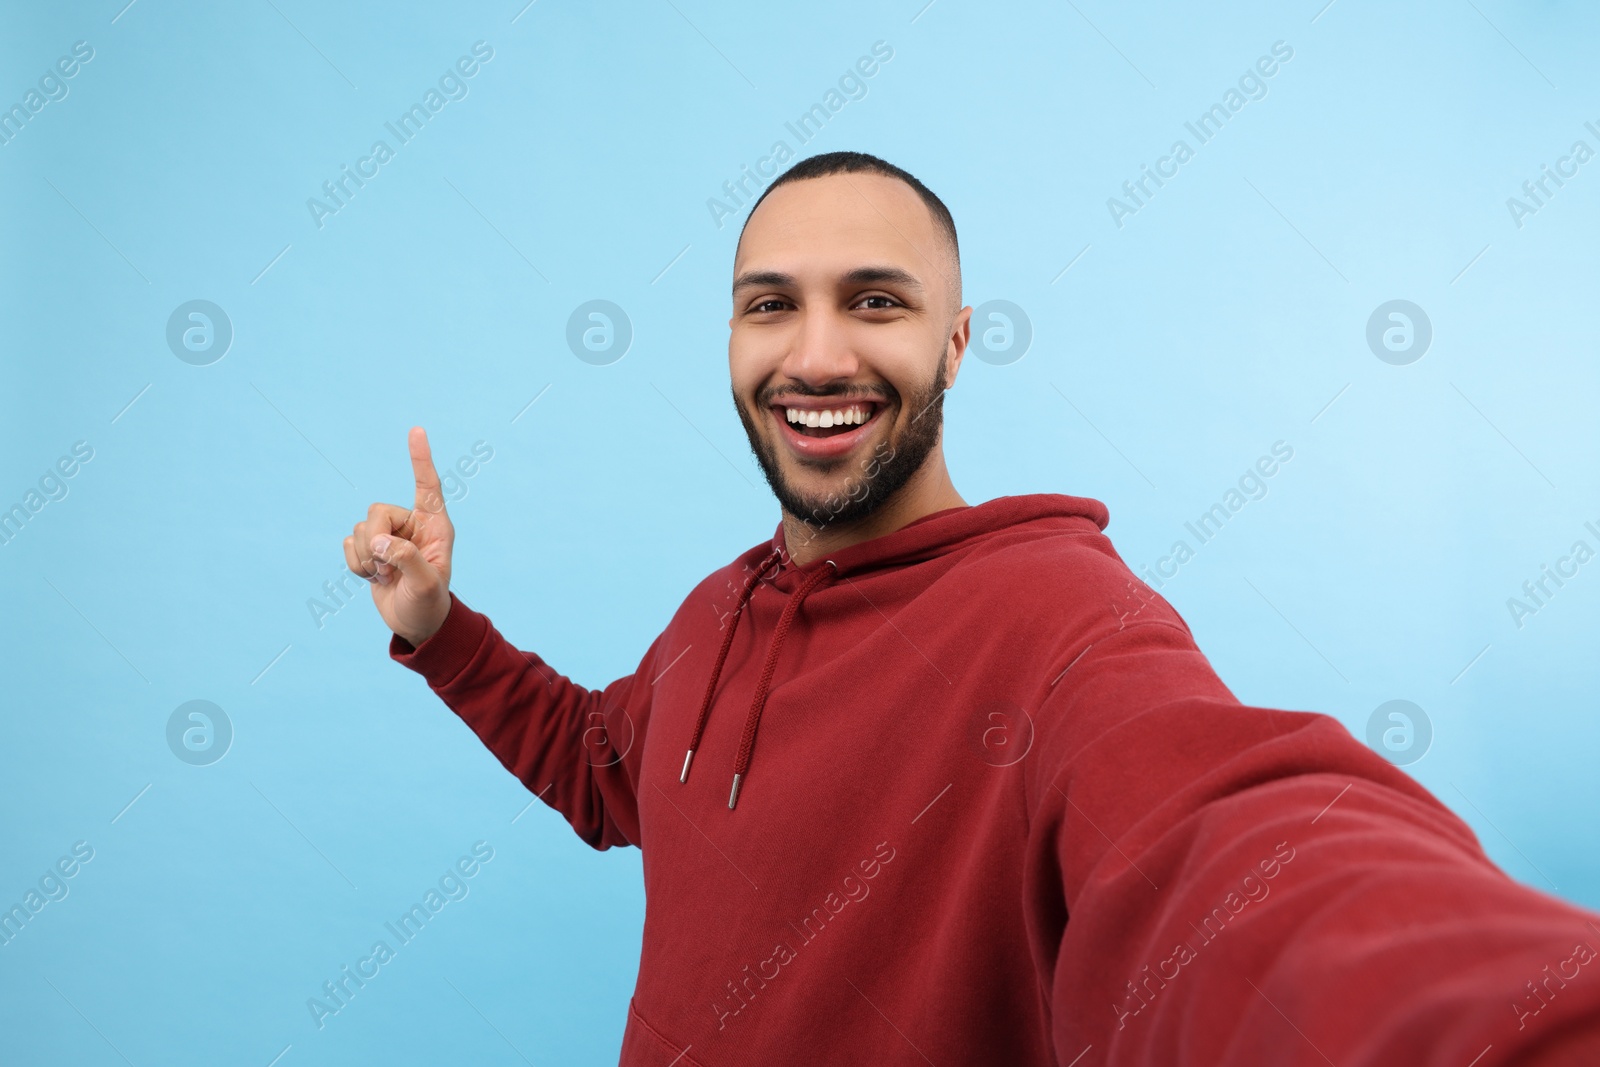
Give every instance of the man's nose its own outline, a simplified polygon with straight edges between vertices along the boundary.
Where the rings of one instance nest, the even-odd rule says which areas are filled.
[[[855,354],[847,324],[839,321],[838,316],[812,311],[804,314],[782,367],[784,375],[815,387],[822,387],[831,382],[852,379],[859,372],[859,361]]]

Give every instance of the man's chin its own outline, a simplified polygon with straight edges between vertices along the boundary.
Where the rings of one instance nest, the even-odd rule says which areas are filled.
[[[813,524],[826,523],[851,502],[851,493],[860,498],[861,492],[858,485],[847,484],[843,478],[833,485],[820,487],[808,481],[800,489],[791,481],[786,483],[784,509],[795,518]]]
[[[778,462],[778,479],[768,479],[785,513],[815,530],[845,525],[862,520],[887,502],[882,490],[890,487],[877,484],[882,459],[891,454],[887,445],[876,447],[867,441],[864,446],[842,455],[823,459],[783,456]]]

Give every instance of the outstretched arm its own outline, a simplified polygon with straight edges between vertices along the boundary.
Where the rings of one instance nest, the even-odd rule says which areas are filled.
[[[390,656],[425,676],[431,688],[466,722],[514,775],[548,804],[562,812],[582,839],[597,849],[639,842],[636,792],[639,756],[634,742],[648,718],[649,686],[635,687],[630,675],[601,690],[587,690],[559,674],[533,653],[519,651],[494,629],[486,617],[470,609],[449,590],[454,534],[424,431],[413,427],[408,438],[416,491],[413,508],[376,503],[343,544],[350,570],[369,579],[375,604],[392,633]],[[640,671],[650,665],[656,649],[652,644]]]
[[[1128,1065],[1296,1064],[1469,1066],[1600,1062],[1600,917],[1513,881],[1487,859],[1470,829],[1414,780],[1359,743],[1331,716],[1241,705],[1218,679],[1174,610],[1152,594],[1136,622],[1116,620],[1066,656],[1071,665],[1038,705],[1036,750],[1028,768],[1030,938],[1052,1004],[1054,1049],[1063,1065],[1093,1045],[1088,1063]]]

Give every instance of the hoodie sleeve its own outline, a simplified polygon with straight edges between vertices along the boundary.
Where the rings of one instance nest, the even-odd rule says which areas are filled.
[[[1216,676],[1175,610],[1146,588],[1146,604],[1070,648],[1049,675],[1065,670],[1036,705],[1035,746],[1025,774],[1029,827],[1026,913],[1034,957],[1051,1006],[1053,1048],[1060,1063],[1123,1065],[1305,1064],[1483,1066],[1600,1063],[1600,916],[1514,882],[1490,862],[1469,828],[1417,782],[1373,752],[1330,716],[1242,705]]]
[[[648,717],[650,686],[633,684],[653,660],[660,638],[650,646],[638,671],[601,689],[587,689],[564,677],[532,652],[519,651],[493,627],[487,617],[470,609],[451,592],[451,607],[442,627],[419,647],[394,634],[389,645],[391,658],[424,676],[431,689],[460,717],[518,780],[566,818],[580,838],[596,849],[640,844],[637,797],[639,739]]]

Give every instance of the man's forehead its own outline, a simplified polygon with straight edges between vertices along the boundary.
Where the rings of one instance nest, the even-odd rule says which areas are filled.
[[[735,287],[747,278],[808,268],[853,272],[864,265],[899,268],[926,289],[934,287],[934,279],[946,269],[938,261],[945,253],[930,213],[914,190],[900,180],[871,173],[842,173],[787,183],[771,191],[751,216],[740,239],[734,265]]]

